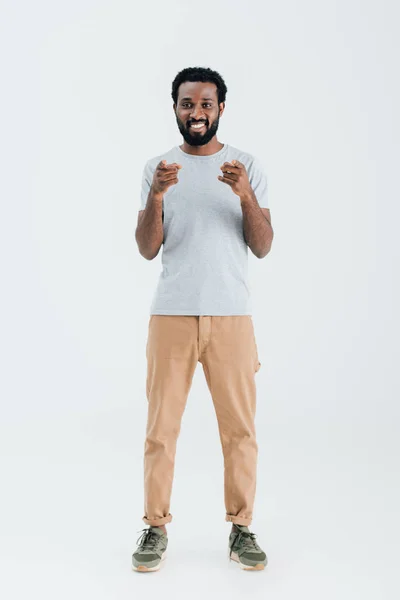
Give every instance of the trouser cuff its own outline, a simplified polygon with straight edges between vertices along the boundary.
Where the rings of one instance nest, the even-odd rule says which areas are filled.
[[[150,519],[145,516],[143,517],[143,521],[147,524],[151,526],[160,526],[168,523],[172,521],[172,516],[170,512],[166,517]]]
[[[250,525],[252,521],[252,517],[238,516],[227,514],[225,519],[226,521],[234,523],[238,525],[242,525],[246,526]]]

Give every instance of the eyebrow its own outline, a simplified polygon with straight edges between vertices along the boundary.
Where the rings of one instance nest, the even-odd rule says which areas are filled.
[[[182,101],[189,101],[187,100],[191,101],[193,99],[190,97],[185,97],[180,100]],[[216,101],[212,98],[208,98],[204,97],[204,98],[201,99],[203,100],[207,100]]]

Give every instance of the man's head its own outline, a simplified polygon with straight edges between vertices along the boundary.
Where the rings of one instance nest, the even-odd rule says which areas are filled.
[[[196,67],[190,67],[179,72],[172,83],[172,97],[174,101],[174,109],[179,130],[187,143],[193,146],[205,145],[214,137],[217,131],[220,117],[224,112],[227,88],[223,79],[217,72],[208,68]],[[196,125],[202,125],[196,129]]]

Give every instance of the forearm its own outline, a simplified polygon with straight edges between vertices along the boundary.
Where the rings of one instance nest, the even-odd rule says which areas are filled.
[[[243,229],[246,242],[254,254],[259,258],[263,258],[270,250],[273,237],[273,230],[271,225],[263,213],[260,207],[253,191],[250,194],[240,198],[243,218]]]
[[[136,229],[135,237],[137,242],[140,254],[149,260],[153,259],[158,253],[162,243],[164,236],[162,214],[162,206],[163,194],[155,194],[150,190],[145,209],[142,217]]]

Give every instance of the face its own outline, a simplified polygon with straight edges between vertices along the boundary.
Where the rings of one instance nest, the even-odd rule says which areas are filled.
[[[208,82],[184,82],[179,86],[177,104],[174,104],[174,109],[179,130],[187,143],[192,146],[199,146],[207,144],[215,135],[217,131],[219,123],[219,118],[223,113],[224,107],[223,103],[218,104],[218,99],[217,88],[215,84]]]

